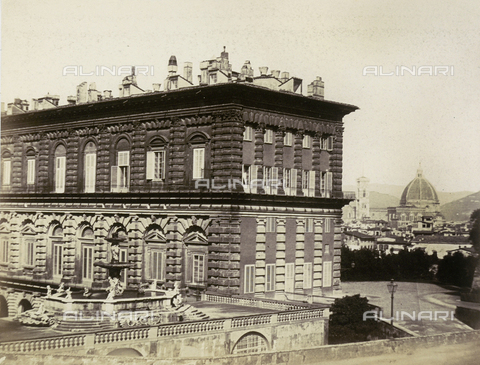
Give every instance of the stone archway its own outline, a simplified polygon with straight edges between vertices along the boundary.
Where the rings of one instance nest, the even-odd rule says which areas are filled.
[[[4,296],[0,295],[0,318],[3,317],[8,317],[8,304],[6,299]]]
[[[17,314],[20,314],[26,311],[33,309],[33,307],[31,303],[26,299],[22,299],[19,303],[17,307]]]
[[[232,351],[232,354],[259,353],[268,351],[269,347],[268,340],[261,333],[257,332],[248,332],[241,337],[236,343]]]
[[[107,356],[127,357],[143,357],[143,355],[138,351],[132,348],[118,348],[108,353]]]

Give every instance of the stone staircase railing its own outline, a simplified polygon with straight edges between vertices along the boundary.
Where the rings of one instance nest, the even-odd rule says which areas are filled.
[[[307,309],[311,307],[307,304],[294,303],[284,302],[261,298],[249,298],[237,297],[225,295],[218,294],[202,293],[202,301],[207,301],[220,303],[231,304],[254,307],[260,308],[269,309],[280,311],[288,310]]]

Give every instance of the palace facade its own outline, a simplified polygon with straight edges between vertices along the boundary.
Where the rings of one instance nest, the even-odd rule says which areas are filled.
[[[231,71],[227,52],[217,59],[202,62],[198,85],[192,85],[191,64],[187,63],[184,76],[177,75],[176,58],[170,58],[164,90],[144,91],[137,84],[134,72],[123,80],[118,98],[112,98],[110,90],[100,94],[94,86],[79,85],[76,97],[69,97],[69,105],[58,106],[58,98],[50,96],[37,100],[33,110],[20,98],[10,105],[8,115],[3,117],[1,143],[0,262],[2,315],[28,309],[47,285],[99,289],[106,286],[107,271],[93,263],[111,260],[106,239],[120,237],[119,261],[133,264],[122,276],[123,285],[132,290],[152,281],[171,289],[177,281],[183,289],[286,300],[328,295],[340,289],[341,208],[349,202],[342,195],[343,116],[358,109],[351,105],[323,100],[323,83],[319,78],[307,86],[309,96],[300,95],[301,80],[277,71],[267,74],[266,68],[261,68],[261,75],[254,78],[250,63],[246,62],[240,73]]]

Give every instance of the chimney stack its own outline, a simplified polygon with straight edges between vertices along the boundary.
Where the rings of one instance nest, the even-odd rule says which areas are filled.
[[[160,91],[160,87],[162,85],[159,83],[154,83],[152,84],[153,88],[154,93],[155,92]]]
[[[261,77],[262,76],[266,76],[266,75],[268,71],[268,67],[259,67]]]
[[[169,60],[168,65],[168,72],[169,76],[172,76],[176,74],[177,72],[177,61],[175,56],[173,55],[172,55]]]
[[[77,100],[78,99],[74,96],[68,96],[67,99],[68,105],[75,105]]]
[[[112,98],[112,90],[104,90],[104,99],[108,99]]]
[[[286,82],[290,77],[289,72],[282,72],[281,74],[281,78],[282,82]]]
[[[278,79],[280,76],[280,70],[272,70],[271,72],[273,77],[274,77]]]
[[[307,95],[310,96],[321,99],[324,99],[324,83],[321,78],[317,76],[315,80],[310,84],[307,87]]]
[[[184,78],[191,83],[192,83],[192,70],[193,66],[192,62],[185,62],[184,65]]]

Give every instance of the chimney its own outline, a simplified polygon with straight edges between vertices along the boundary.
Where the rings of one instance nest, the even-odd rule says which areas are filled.
[[[274,77],[278,79],[280,76],[280,70],[272,70],[271,72],[273,77]]]
[[[290,77],[289,72],[282,72],[281,74],[281,78],[282,82],[286,82]]]
[[[104,90],[104,99],[111,99],[112,97],[112,90]]]
[[[262,76],[266,76],[266,75],[268,71],[268,67],[259,67],[260,75]]]
[[[77,100],[78,99],[74,96],[68,96],[67,99],[68,105],[75,105]]]
[[[310,96],[317,98],[324,99],[324,83],[321,78],[317,76],[315,80],[310,84],[307,87],[307,95]]]
[[[160,91],[160,87],[162,85],[159,83],[154,83],[152,84],[153,88],[154,93],[155,92]]]
[[[177,61],[175,56],[173,55],[172,55],[169,60],[168,65],[168,72],[169,76],[172,76],[176,74],[177,72]]]
[[[86,82],[82,82],[81,84],[77,86],[77,104],[84,103],[86,103],[88,94],[87,91],[87,84]]]
[[[184,78],[191,83],[192,83],[192,62],[185,62],[184,65]]]
[[[252,78],[254,73],[253,69],[249,60],[246,60],[243,66],[242,65],[241,73],[242,79],[248,78],[246,77]]]

